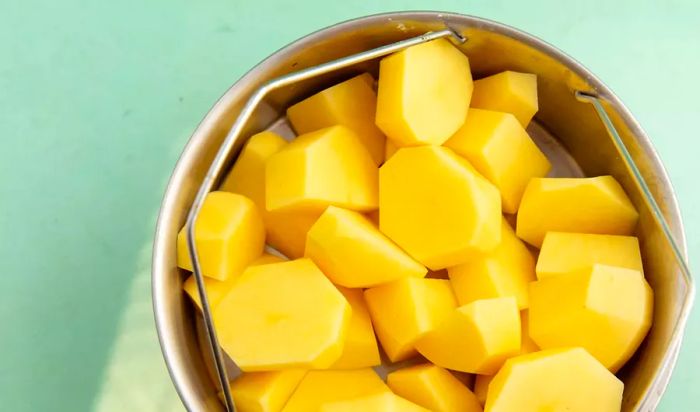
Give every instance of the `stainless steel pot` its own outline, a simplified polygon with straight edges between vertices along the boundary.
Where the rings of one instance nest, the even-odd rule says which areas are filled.
[[[154,242],[152,275],[154,311],[162,350],[172,378],[185,406],[190,410],[223,410],[217,398],[217,382],[210,376],[206,343],[198,329],[197,312],[181,290],[186,274],[176,267],[176,236],[186,219],[189,208],[215,154],[246,101],[263,83],[279,76],[334,59],[425,33],[449,28],[468,39],[459,46],[469,58],[476,78],[507,69],[537,73],[540,109],[536,116],[534,128],[554,136],[587,175],[612,174],[622,183],[642,216],[638,228],[647,278],[655,292],[654,322],[651,331],[639,351],[619,375],[625,382],[623,411],[645,411],[655,409],[667,384],[676,359],[693,290],[691,279],[679,269],[667,240],[654,219],[644,193],[640,190],[592,106],[576,99],[575,91],[597,95],[657,201],[679,246],[685,255],[685,241],[677,202],[667,175],[647,136],[619,99],[599,80],[579,63],[543,41],[507,26],[475,17],[437,12],[407,12],[376,15],[353,20],[324,29],[296,41],[271,55],[234,84],[213,107],[193,134],[172,175],[163,201]],[[377,72],[377,60],[294,84],[270,93],[254,112],[243,136],[268,128],[283,115],[287,106],[338,80],[361,71]],[[245,139],[236,141],[236,150],[241,147]]]

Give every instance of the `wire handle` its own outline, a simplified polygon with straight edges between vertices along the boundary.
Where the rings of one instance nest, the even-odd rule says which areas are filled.
[[[679,342],[683,332],[683,328],[689,316],[695,294],[693,280],[682,250],[677,243],[672,231],[642,174],[636,164],[598,96],[576,90],[575,95],[578,100],[587,103],[592,104],[596,112],[630,172],[635,183],[641,191],[645,202],[651,211],[654,219],[660,228],[673,253],[676,262],[688,284],[688,290],[682,303],[680,315],[674,327],[670,342]],[[663,365],[667,364],[669,359],[674,355],[674,351],[669,350],[664,357]],[[654,385],[661,375],[658,371],[654,378]]]
[[[207,194],[213,190],[242,131],[255,109],[265,96],[272,91],[291,84],[393,53],[412,46],[440,38],[451,37],[461,43],[467,40],[455,31],[448,29],[444,29],[390,44],[334,60],[315,66],[281,76],[265,83],[253,93],[235,121],[217,153],[196,195],[186,221],[186,235],[188,248],[193,267],[193,273],[196,282],[201,303],[207,337],[221,387],[226,407],[229,412],[235,412],[236,409],[231,396],[223,355],[214,326],[210,305],[207,295],[194,236],[194,223],[198,217]]]

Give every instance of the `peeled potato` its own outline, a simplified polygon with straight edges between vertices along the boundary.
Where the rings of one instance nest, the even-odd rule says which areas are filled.
[[[343,296],[308,258],[291,261],[249,267],[239,278],[234,286],[220,302],[213,314],[216,329],[221,346],[242,371],[260,371],[280,369],[300,369],[327,368],[337,361],[341,355],[351,315],[351,307]],[[284,350],[279,349],[282,341]]]
[[[260,214],[252,201],[244,196],[226,192],[211,192],[206,197],[195,225],[195,242],[203,275],[221,281],[241,273],[246,266],[261,255],[264,247],[264,226]],[[186,227],[180,230],[177,239],[177,258],[178,266],[189,271],[193,269],[186,237]]]
[[[412,146],[428,144],[440,145],[446,140],[464,123],[471,96],[473,86],[468,58],[448,41],[443,38],[410,47],[381,60],[378,87],[376,123],[383,132],[399,146]]]
[[[539,412],[544,410],[582,412],[619,412],[621,407],[623,383],[598,362],[582,348],[568,348],[541,351],[509,359],[488,385],[488,393],[485,408],[486,412]]]
[[[389,282],[404,277],[425,277],[427,269],[408,255],[382,233],[376,226],[360,213],[340,208],[329,206],[308,232],[305,255],[313,260],[335,284],[352,288],[366,288]]]
[[[400,149],[381,167],[379,172],[380,230],[418,261],[434,271],[467,262],[473,252],[487,252],[499,245],[501,233],[501,200],[497,189],[474,169],[469,163],[446,148],[438,146],[424,146]]]
[[[328,88],[292,106],[287,109],[287,116],[294,129],[299,135],[335,125],[344,125],[354,132],[362,144],[374,160],[377,165],[384,161],[385,137],[375,124],[374,120],[376,109],[376,94],[373,89],[374,80],[370,74],[364,73]]]
[[[391,390],[397,394],[417,404],[436,412],[482,412],[475,394],[448,371],[432,364],[422,364],[397,370],[387,375],[387,383]]]
[[[385,352],[391,361],[395,362],[406,359],[416,354],[414,347],[415,340],[424,333],[434,328],[455,309],[456,302],[448,280],[436,279],[424,279],[412,277],[407,277],[378,287],[370,288],[365,291],[365,297],[376,333]]]
[[[533,178],[528,185],[523,196],[517,217],[516,233],[522,239],[536,247],[540,247],[547,232],[554,231],[617,235],[631,235],[634,231],[638,218],[637,212],[619,183],[610,175],[590,178]]]

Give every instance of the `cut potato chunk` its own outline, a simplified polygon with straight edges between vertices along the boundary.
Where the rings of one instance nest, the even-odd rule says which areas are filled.
[[[430,411],[405,399],[390,392],[384,392],[382,393],[354,399],[327,403],[320,408],[320,412],[355,412],[359,411],[366,412],[430,412]]]
[[[503,213],[516,213],[526,186],[532,177],[545,177],[551,168],[551,164],[512,114],[480,109],[469,109],[466,122],[444,145],[469,161],[475,169],[490,181],[500,190]]]
[[[413,344],[420,335],[434,328],[456,308],[456,301],[448,280],[408,277],[380,286],[365,290],[365,297],[376,333],[384,351],[392,362],[403,360],[416,354]]]
[[[240,154],[232,169],[221,186],[221,190],[245,195],[255,202],[263,218],[267,237],[267,243],[278,250],[286,256],[293,259],[303,256],[307,232],[320,214],[320,211],[304,212],[295,211],[289,212],[267,211],[265,197],[265,166],[268,158],[282,149],[288,144],[283,138],[271,132],[263,132],[250,137]]]
[[[486,299],[476,301],[458,308],[436,327],[420,337],[415,344],[416,349],[431,362],[442,367],[463,372],[483,374],[494,374],[506,359],[518,353],[521,345],[520,327],[520,317],[514,297]]]
[[[385,393],[391,393],[389,389],[377,374],[371,369],[357,369],[338,371],[334,370],[320,371],[309,371],[304,377],[282,410],[282,412],[301,412],[318,411],[324,404],[335,402],[355,399]]]
[[[471,103],[471,107],[482,109],[504,112],[513,114],[525,129],[538,109],[537,78],[534,74],[505,71],[500,73],[475,81]]]
[[[446,140],[464,123],[472,92],[473,85],[468,58],[448,41],[443,38],[410,47],[381,60],[379,76],[376,124],[387,136],[401,146],[410,146],[431,144],[440,145]]]
[[[330,205],[308,232],[305,256],[311,258],[334,284],[352,288],[366,288],[389,282],[404,277],[425,277],[427,269],[408,255],[383,234],[364,216],[357,212],[335,207]]]
[[[360,211],[371,211],[378,207],[377,177],[378,169],[371,157],[351,130],[343,126],[333,126],[300,136],[269,158],[266,165],[266,206],[269,211],[284,210],[310,213],[321,212],[329,205],[334,205]]]
[[[230,389],[237,412],[277,412],[281,411],[283,407],[302,379],[306,375],[306,370],[291,369],[287,370],[260,372],[251,372],[243,373],[232,382],[230,384]]]
[[[395,155],[380,168],[380,229],[414,258],[432,270],[437,270],[466,262],[474,251],[488,252],[499,244],[501,232],[501,202],[498,190],[484,178],[466,161],[447,148],[438,145],[399,149]]]
[[[548,232],[545,236],[537,262],[536,269],[538,280],[549,276],[558,275],[589,268],[595,264],[601,264],[627,268],[637,270],[643,273],[643,269],[639,243],[637,237],[578,233]]]
[[[616,372],[632,355],[644,338],[650,327],[652,318],[653,295],[651,289],[640,272],[635,270],[602,265],[596,265],[584,271],[557,276],[548,277],[532,283],[530,287],[530,337],[543,349],[562,347],[579,346],[584,348],[612,372]]]
[[[395,393],[434,412],[481,412],[481,408],[476,397],[472,392],[447,370],[431,364],[421,364],[396,371],[387,375],[387,383],[390,389]]]
[[[528,283],[535,280],[535,261],[524,243],[519,239],[504,218],[501,223],[501,242],[495,249],[488,253],[476,254],[466,263],[448,268],[449,277],[460,305],[464,305],[480,299],[512,296],[516,298],[519,309],[524,309],[528,307]]]
[[[337,288],[343,295],[351,306],[352,313],[348,327],[342,353],[340,357],[331,367],[333,369],[357,369],[378,366],[381,362],[378,347],[367,306],[364,299],[363,291],[360,289],[351,289],[339,287]]]
[[[638,213],[620,185],[611,175],[589,178],[535,178],[530,181],[523,196],[517,218],[516,234],[522,239],[536,247],[540,247],[547,232],[552,231],[618,235],[631,235],[634,231],[638,218]]]
[[[223,281],[242,272],[245,267],[261,255],[264,247],[265,237],[264,226],[261,216],[254,203],[245,196],[226,192],[210,192],[206,197],[195,225],[195,238],[202,275],[218,280]],[[186,226],[180,230],[177,239],[177,258],[178,266],[189,271],[193,269],[187,245]]]
[[[345,298],[309,258],[291,261],[248,267],[229,292],[220,302],[213,314],[220,344],[242,371],[260,371],[280,369],[300,369],[327,368],[337,361],[341,355],[351,315],[351,309]]]
[[[287,109],[287,116],[296,133],[300,135],[335,125],[342,125],[353,131],[378,166],[384,161],[385,137],[375,124],[376,102],[376,94],[373,89],[373,77],[368,73],[364,73],[346,81],[339,83],[316,94],[292,106]]]
[[[204,278],[205,288],[211,310],[213,311],[220,301],[233,286],[238,275],[234,275],[224,281],[220,281],[206,277]],[[194,275],[190,275],[182,287],[201,311],[202,307],[196,282]],[[285,259],[265,252],[262,256],[252,262],[250,266],[281,262]]]
[[[546,350],[509,359],[489,384],[485,412],[509,412],[513,411],[526,412],[557,411],[582,412],[620,412],[624,384],[582,348],[566,348],[560,349]]]

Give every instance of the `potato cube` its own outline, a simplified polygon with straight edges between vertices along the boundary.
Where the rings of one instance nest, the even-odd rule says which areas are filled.
[[[480,109],[469,109],[467,119],[464,124],[444,145],[469,161],[479,173],[485,177],[500,190],[503,213],[516,213],[525,188],[532,177],[545,177],[551,168],[551,164],[512,114]]]
[[[412,277],[406,277],[394,282],[365,290],[365,297],[376,333],[384,351],[392,362],[403,360],[415,355],[414,342],[422,334],[434,328],[456,308],[456,301],[450,286],[449,281],[437,279],[424,279]]]
[[[259,212],[252,201],[244,196],[226,192],[211,192],[206,197],[195,225],[195,242],[203,275],[218,280],[223,281],[242,272],[245,267],[262,254],[265,240],[264,225]],[[193,270],[187,245],[186,226],[180,230],[177,239],[177,262],[179,267],[189,271]]]
[[[351,315],[351,308],[344,297],[316,266],[313,262],[306,258],[292,261],[248,267],[240,276],[234,286],[219,303],[213,315],[221,346],[241,370],[248,372],[281,369],[300,369],[327,368],[334,364],[341,355]]]
[[[631,235],[634,231],[638,218],[637,212],[619,183],[610,175],[590,178],[535,178],[530,181],[523,196],[517,217],[516,233],[522,239],[536,247],[540,247],[547,232],[552,231],[618,235]]]
[[[395,371],[387,375],[387,384],[394,393],[428,409],[435,412],[481,412],[481,408],[476,397],[472,392],[447,370],[431,364],[420,364]]]
[[[485,412],[539,412],[544,410],[578,412],[620,412],[624,384],[582,348],[566,348],[541,351],[509,359],[489,384]]]
[[[304,377],[282,410],[282,412],[302,412],[317,411],[325,404],[334,402],[357,399],[372,395],[378,395],[384,393],[391,393],[389,389],[377,374],[371,369],[357,369],[353,370],[328,370],[324,371],[314,370],[308,372]]]
[[[287,109],[287,116],[296,133],[300,135],[335,125],[342,125],[353,131],[378,166],[384,161],[385,137],[375,124],[376,102],[376,94],[373,89],[373,78],[368,72],[360,75],[330,87],[292,106]]]
[[[500,298],[479,300],[458,308],[437,326],[423,335],[414,344],[419,353],[438,366],[463,372],[483,374],[494,374],[506,359],[518,353],[521,343],[521,333],[520,318],[515,297]]]
[[[474,81],[474,88],[470,107],[514,114],[524,129],[538,110],[537,77],[534,74],[506,71],[478,80]]]
[[[389,282],[406,276],[425,277],[427,269],[404,252],[383,234],[364,216],[357,212],[335,207],[330,205],[308,232],[305,256],[313,260],[334,284],[352,288],[366,288]]]
[[[377,341],[375,336],[367,306],[361,289],[351,289],[340,287],[338,289],[350,304],[352,312],[347,331],[342,353],[340,357],[331,367],[333,369],[358,369],[376,366],[381,363]]]
[[[380,168],[380,230],[414,258],[432,270],[437,270],[466,262],[474,251],[488,252],[500,243],[501,225],[501,200],[497,189],[477,172],[470,164],[447,148],[438,146],[423,146],[399,149],[394,156]]]
[[[381,60],[378,87],[376,123],[383,132],[400,146],[411,146],[431,144],[440,145],[446,140],[464,123],[472,92],[473,86],[468,58],[447,40],[439,39],[410,47]]]
[[[390,392],[384,392],[382,393],[348,400],[326,403],[320,408],[320,412],[355,412],[359,411],[370,412],[431,412],[426,409]]]
[[[329,204],[359,211],[370,211],[376,209],[378,205],[377,179],[378,169],[372,158],[353,132],[346,127],[338,125],[301,135],[269,158],[266,164],[266,208],[271,211],[291,210],[310,213],[322,212]]]
[[[517,238],[513,230],[506,221],[502,219],[501,228],[501,242],[495,249],[488,253],[476,254],[466,263],[448,268],[449,277],[460,305],[464,305],[482,299],[511,296],[516,298],[519,309],[524,309],[528,307],[528,283],[535,280],[535,261],[524,243]]]
[[[212,312],[220,301],[233,286],[238,276],[234,275],[224,281],[220,281],[210,278],[204,277],[205,289]],[[194,275],[190,275],[182,287],[201,311],[201,303],[196,282]],[[262,256],[252,262],[249,266],[259,265],[284,261],[284,259],[265,252]]]
[[[242,374],[230,383],[230,389],[237,412],[279,412],[283,407],[298,385],[308,371],[295,369],[263,372],[248,372]]]
[[[529,327],[530,337],[543,349],[562,347],[583,347],[614,373],[631,357],[646,335],[651,325],[653,300],[652,291],[641,273],[635,270],[595,264],[593,267],[579,272],[545,278],[530,284],[530,323]]]
[[[538,279],[588,268],[596,264],[601,264],[622,267],[637,270],[643,273],[643,268],[638,238],[630,236],[624,236],[589,234],[581,233],[547,232],[544,239],[537,262],[536,271]]]
[[[265,226],[267,243],[289,258],[295,259],[303,256],[307,232],[320,214],[320,211],[309,212],[285,211],[270,211],[266,210],[265,191],[265,166],[268,158],[282,149],[288,144],[283,138],[271,132],[263,132],[250,137],[228,175],[221,186],[221,190],[241,194],[253,200],[261,213]]]

